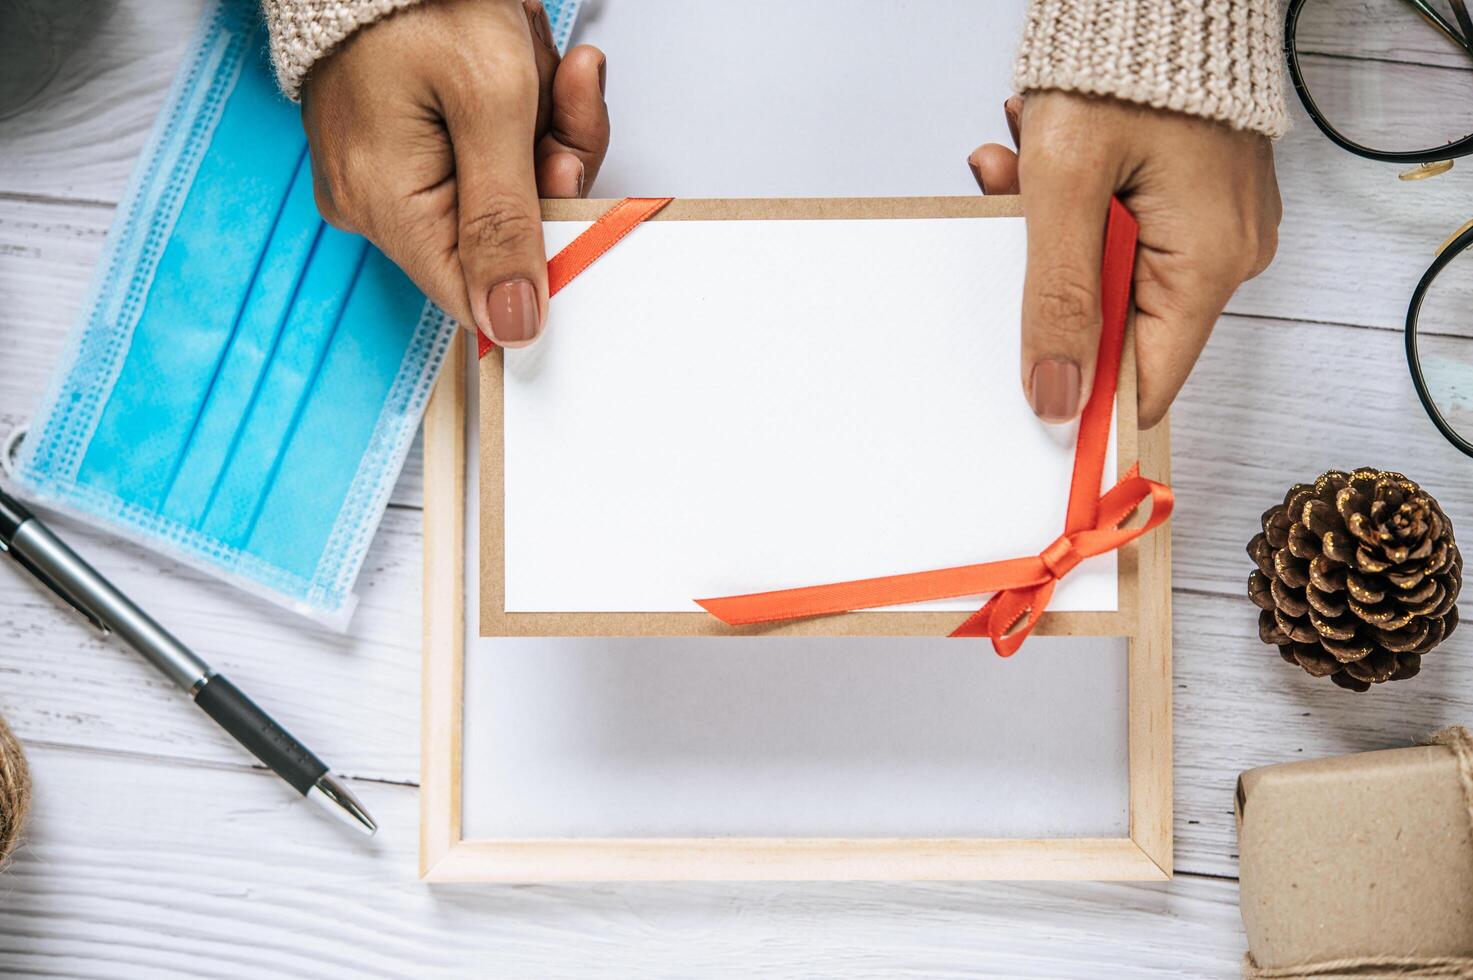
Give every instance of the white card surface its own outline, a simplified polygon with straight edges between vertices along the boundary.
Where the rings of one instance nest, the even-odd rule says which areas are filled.
[[[1048,427],[1034,418],[1019,385],[1019,315],[1025,251],[1024,223],[1018,218],[647,221],[554,297],[547,331],[535,346],[506,352],[504,392],[505,599],[507,612],[694,612],[693,599],[940,568],[1038,553],[1062,531],[1073,459],[1074,427]],[[1084,562],[1061,583],[1050,610],[1114,610],[1118,604],[1114,553]],[[550,254],[586,228],[582,222],[549,222],[544,230]],[[928,603],[932,609],[975,610],[976,598]],[[1113,439],[1105,474],[1115,473]]]

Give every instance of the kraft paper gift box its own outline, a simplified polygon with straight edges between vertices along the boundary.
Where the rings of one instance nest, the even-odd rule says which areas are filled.
[[[1268,766],[1245,772],[1239,777],[1235,807],[1240,853],[1241,910],[1249,943],[1248,975],[1293,976],[1470,976],[1473,959],[1473,812],[1473,748],[1466,731],[1451,729],[1438,736],[1441,743],[1461,739],[1463,745],[1435,744]],[[1425,966],[1452,957],[1451,972],[1396,972]]]

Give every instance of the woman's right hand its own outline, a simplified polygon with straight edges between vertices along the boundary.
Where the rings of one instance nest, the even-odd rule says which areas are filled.
[[[401,267],[432,300],[466,326],[474,324],[504,347],[525,346],[542,333],[549,295],[538,197],[580,197],[590,189],[607,149],[610,127],[604,98],[605,58],[596,48],[581,45],[560,60],[545,11],[537,0],[435,0],[404,9],[357,31],[314,68],[303,89],[303,118],[310,146],[317,203],[327,222],[365,236]]]
[[[1008,100],[1004,108],[1019,153],[993,143],[977,148],[968,161],[984,193],[1022,194],[1029,238],[1022,316],[1022,385],[1037,415],[1052,424],[1075,419],[1089,397],[1101,326],[1100,296],[1101,233],[1112,196],[1118,196],[1140,224],[1134,288],[1138,410],[1140,428],[1150,428],[1165,417],[1234,290],[1269,266],[1276,249],[1281,207],[1270,141],[1264,136],[1200,118],[1101,97],[1046,90]]]

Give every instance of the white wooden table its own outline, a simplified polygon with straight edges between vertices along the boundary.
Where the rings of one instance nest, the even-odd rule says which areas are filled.
[[[0,974],[106,976],[428,974],[738,976],[1235,976],[1244,943],[1238,912],[1231,790],[1239,770],[1269,762],[1404,744],[1448,723],[1473,721],[1473,631],[1465,630],[1426,662],[1421,677],[1356,696],[1290,668],[1256,638],[1256,611],[1242,595],[1250,565],[1242,549],[1277,492],[1328,467],[1397,467],[1435,491],[1457,523],[1473,522],[1473,464],[1444,443],[1418,408],[1402,359],[1400,326],[1410,290],[1442,238],[1469,215],[1468,175],[1400,185],[1393,170],[1341,154],[1315,132],[1295,106],[1297,129],[1280,144],[1279,163],[1287,210],[1278,262],[1236,298],[1175,409],[1176,879],[1168,885],[852,884],[425,887],[415,879],[419,679],[420,479],[415,459],[401,481],[361,578],[362,605],[349,637],[310,632],[208,579],[61,519],[55,525],[84,552],[349,775],[384,827],[374,841],[358,841],[313,815],[128,651],[95,637],[26,579],[0,568],[0,709],[27,746],[37,786],[28,839],[0,881]],[[182,51],[198,0],[76,3],[57,77],[0,128],[0,432],[29,414],[70,327],[121,190]]]

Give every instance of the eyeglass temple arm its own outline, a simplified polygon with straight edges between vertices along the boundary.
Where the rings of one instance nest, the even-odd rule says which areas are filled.
[[[1473,57],[1473,16],[1470,15],[1464,0],[1448,0],[1461,28],[1461,32],[1425,0],[1405,0],[1412,6],[1434,27]]]
[[[1464,0],[1449,0],[1461,28],[1466,47],[1473,53],[1473,16],[1470,15]]]

